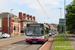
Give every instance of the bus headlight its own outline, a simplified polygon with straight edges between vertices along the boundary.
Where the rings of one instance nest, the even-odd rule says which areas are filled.
[[[42,39],[43,42],[45,39]]]

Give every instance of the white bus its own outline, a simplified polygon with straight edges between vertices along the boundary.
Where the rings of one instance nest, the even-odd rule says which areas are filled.
[[[32,24],[27,24],[26,39],[26,42],[34,42],[32,43],[36,42],[34,43],[39,42],[44,42],[48,40],[49,36],[49,27],[47,25],[39,23],[30,23]]]

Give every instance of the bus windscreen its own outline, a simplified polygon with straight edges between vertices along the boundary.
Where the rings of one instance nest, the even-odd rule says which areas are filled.
[[[44,33],[44,31],[43,26],[39,25],[29,25],[27,28],[27,35],[43,35]]]

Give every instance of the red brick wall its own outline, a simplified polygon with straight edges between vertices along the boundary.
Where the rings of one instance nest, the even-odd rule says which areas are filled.
[[[22,12],[19,12],[19,19],[22,20]]]
[[[49,29],[51,29],[51,26],[49,24],[45,23],[44,24],[48,25]]]
[[[20,22],[21,25],[21,29],[23,29],[23,22]]]
[[[8,33],[8,18],[3,18],[2,22],[3,20],[2,25],[2,29],[4,33]],[[10,30],[11,22],[10,24],[11,20],[10,18],[9,20],[9,33],[10,35]]]

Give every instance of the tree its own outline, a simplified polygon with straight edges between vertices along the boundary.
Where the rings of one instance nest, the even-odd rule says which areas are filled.
[[[57,30],[60,31],[60,27],[58,23],[57,28]]]
[[[74,33],[75,33],[75,0],[73,0],[70,4],[66,6],[66,22],[67,28],[66,29],[71,32]]]
[[[62,27],[62,34],[64,30],[63,31],[63,26],[59,26],[59,25],[58,23],[57,28],[58,32],[61,33],[60,30]],[[60,27],[61,27],[61,28],[60,29]]]

